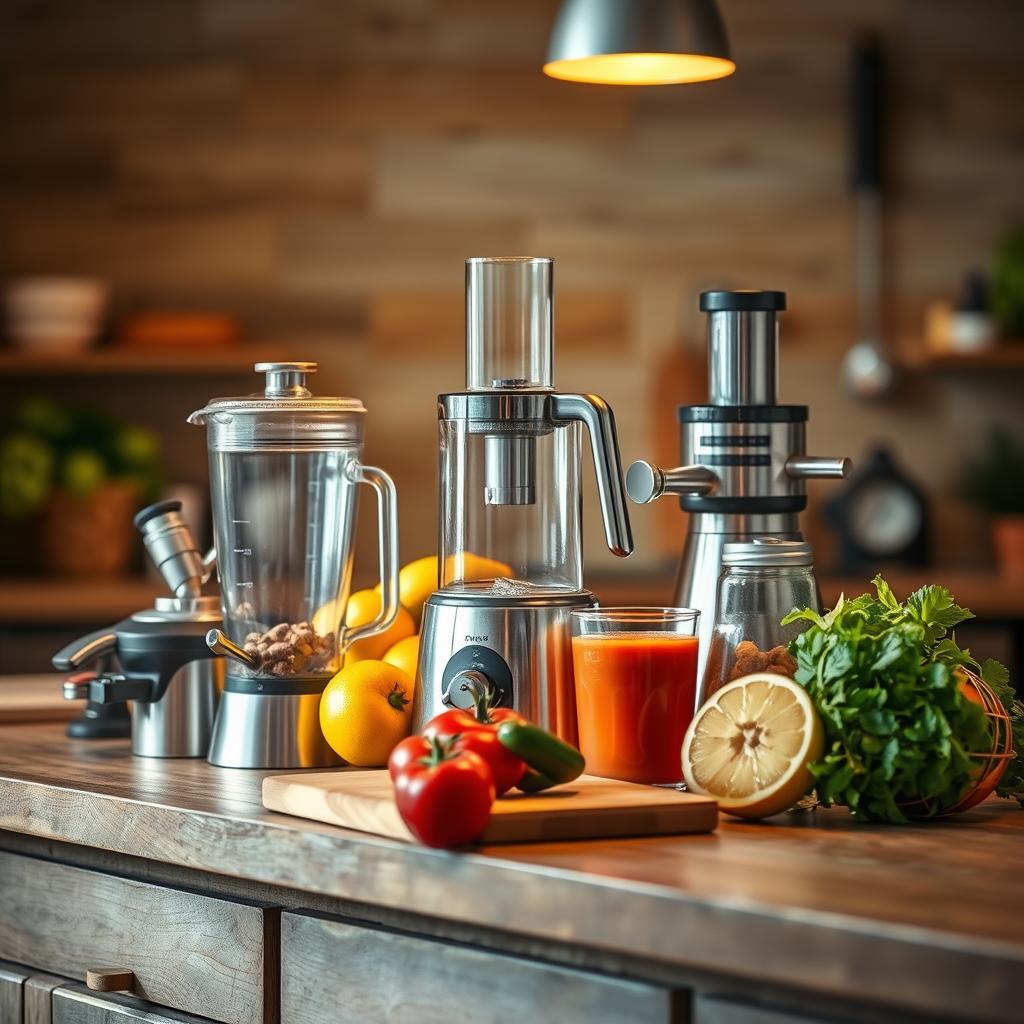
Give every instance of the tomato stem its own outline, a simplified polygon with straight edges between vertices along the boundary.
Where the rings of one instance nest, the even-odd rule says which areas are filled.
[[[390,706],[398,711],[402,711],[407,704],[410,703],[405,690],[399,683],[395,683],[393,687],[387,696],[387,701]]]

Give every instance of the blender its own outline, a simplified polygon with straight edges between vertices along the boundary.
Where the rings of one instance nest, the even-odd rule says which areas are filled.
[[[845,477],[852,466],[849,459],[805,455],[807,405],[778,404],[778,331],[776,313],[787,308],[783,291],[706,291],[700,295],[699,310],[708,313],[709,404],[679,407],[682,466],[666,470],[644,461],[633,462],[626,476],[630,499],[645,504],[664,494],[678,495],[682,509],[689,513],[689,524],[675,590],[675,605],[701,611],[698,680],[703,678],[715,623],[717,589],[725,544],[775,538],[788,541],[802,541],[798,514],[807,506],[806,480]]]
[[[445,707],[470,707],[484,695],[575,743],[577,728],[571,652],[570,612],[597,603],[582,586],[581,535],[581,446],[584,427],[590,437],[607,544],[616,555],[627,556],[633,548],[613,413],[605,401],[596,395],[560,393],[554,389],[552,368],[553,260],[529,258],[479,258],[466,261],[466,391],[439,395],[440,489],[439,588],[425,603],[413,720],[417,729]]]
[[[318,367],[309,362],[256,363],[255,371],[266,375],[265,390],[247,397],[215,399],[189,417],[189,422],[207,426],[212,507],[224,629],[211,629],[205,640],[211,650],[227,657],[227,671],[209,753],[210,763],[226,767],[299,768],[340,763],[322,736],[319,721],[320,695],[341,664],[344,649],[355,640],[384,631],[394,620],[398,608],[397,516],[394,484],[386,472],[362,463],[364,405],[357,399],[313,396],[305,381]],[[382,607],[375,619],[353,630],[343,626],[350,588],[358,485],[367,484],[377,493]]]

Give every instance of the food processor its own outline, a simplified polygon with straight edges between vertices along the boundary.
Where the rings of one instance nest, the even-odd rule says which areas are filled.
[[[398,612],[397,510],[394,483],[384,471],[362,464],[364,405],[357,399],[313,396],[305,381],[318,367],[312,362],[256,363],[255,371],[266,375],[264,391],[247,397],[215,399],[189,417],[189,422],[207,426],[212,509],[223,612],[223,629],[211,629],[205,640],[212,651],[227,656],[228,666],[208,758],[214,765],[248,768],[302,768],[340,763],[324,739],[318,722],[321,691],[340,666],[345,648],[355,640],[384,631]],[[381,609],[375,619],[353,630],[343,627],[351,580],[358,483],[372,486],[378,500]]]
[[[202,757],[207,755],[223,663],[205,644],[206,632],[222,623],[218,598],[202,595],[202,586],[212,572],[211,557],[203,558],[182,515],[180,501],[166,501],[144,508],[134,519],[150,557],[170,590],[170,596],[157,597],[152,608],[139,611],[113,626],[82,637],[58,652],[51,661],[56,669],[69,674],[64,684],[64,699],[86,699],[85,715],[67,727],[72,738],[97,738],[128,734],[117,729],[128,700],[132,702],[130,729],[133,754],[149,757]]]
[[[581,446],[584,427],[591,441],[607,544],[616,555],[627,556],[633,548],[613,412],[597,395],[560,393],[553,387],[553,260],[538,258],[479,258],[466,261],[466,390],[439,395],[440,487],[439,589],[425,602],[413,716],[416,729],[446,707],[469,707],[484,694],[575,743],[576,719],[571,650],[570,611],[595,605],[594,596],[582,588],[581,531]]]
[[[699,310],[708,313],[709,404],[679,407],[682,466],[666,470],[641,460],[630,465],[625,484],[632,500],[645,504],[666,493],[679,496],[681,508],[689,514],[689,524],[675,589],[675,604],[701,611],[698,679],[703,678],[715,622],[716,591],[722,568],[723,547],[728,543],[771,538],[801,542],[799,514],[807,505],[806,480],[845,477],[852,467],[849,459],[805,455],[807,406],[778,404],[778,333],[776,313],[787,308],[783,291],[706,291],[700,295]]]

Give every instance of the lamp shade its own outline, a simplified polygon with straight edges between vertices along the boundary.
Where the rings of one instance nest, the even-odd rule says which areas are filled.
[[[563,0],[552,31],[544,72],[552,78],[597,84],[658,85],[705,81],[729,76],[735,70],[724,25],[714,0]]]

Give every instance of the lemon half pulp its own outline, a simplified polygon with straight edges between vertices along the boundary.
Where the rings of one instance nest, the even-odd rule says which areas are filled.
[[[756,673],[733,681],[712,695],[696,714],[687,731],[682,748],[683,773],[689,790],[717,798],[722,811],[741,817],[760,818],[780,813],[793,806],[814,784],[807,765],[821,758],[825,744],[821,721],[807,692],[792,679],[769,673]]]

